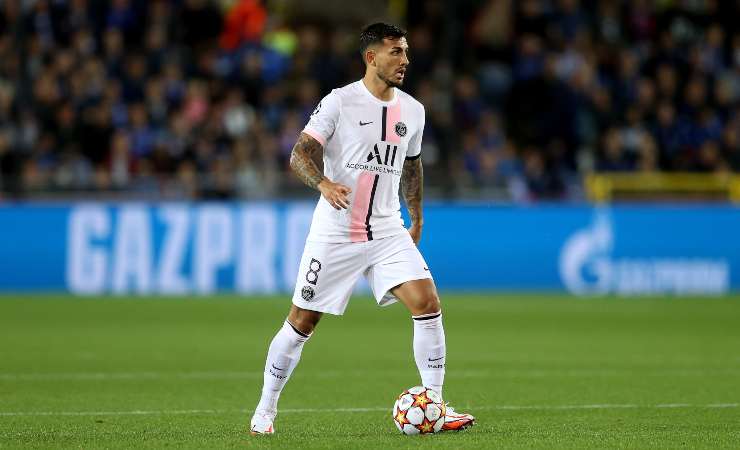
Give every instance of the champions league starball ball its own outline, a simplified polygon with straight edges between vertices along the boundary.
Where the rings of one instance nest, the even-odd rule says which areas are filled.
[[[394,422],[399,430],[405,435],[428,434],[435,433],[440,431],[445,421],[446,407],[440,394],[433,390],[422,386],[417,386],[406,390],[399,395],[394,405],[392,413]]]

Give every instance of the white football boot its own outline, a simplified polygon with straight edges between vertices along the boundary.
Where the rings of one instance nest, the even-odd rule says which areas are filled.
[[[252,436],[261,435],[269,435],[274,434],[275,430],[273,424],[275,414],[264,414],[255,412],[251,420],[251,425],[250,432]]]
[[[475,419],[473,415],[462,413],[457,413],[453,408],[446,404],[446,412],[445,421],[442,427],[441,431],[461,431],[467,429],[475,424]]]

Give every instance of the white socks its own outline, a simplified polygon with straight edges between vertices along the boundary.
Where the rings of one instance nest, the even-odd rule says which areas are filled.
[[[261,398],[256,409],[256,413],[274,417],[277,412],[277,405],[280,394],[295,367],[299,362],[303,346],[310,336],[303,333],[296,329],[286,320],[271,342],[268,352],[264,372],[264,381]]]
[[[444,380],[446,351],[445,338],[441,312],[436,313],[412,316],[414,327],[414,333],[413,344],[415,360],[420,373],[423,385],[436,391],[441,395]]]
[[[272,417],[276,416],[278,399],[293,370],[299,362],[303,346],[310,336],[296,329],[286,320],[271,342],[267,356],[264,373],[264,381],[261,398],[256,409],[256,413]],[[442,396],[445,369],[446,347],[441,312],[412,316],[414,325],[413,347],[415,360],[424,386],[434,389]]]

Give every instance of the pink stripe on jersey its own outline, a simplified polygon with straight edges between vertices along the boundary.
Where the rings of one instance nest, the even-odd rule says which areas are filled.
[[[395,128],[396,124],[401,121],[401,102],[399,98],[395,104],[387,108],[386,128],[386,132],[385,134],[387,142],[391,142],[398,143],[401,141],[401,137],[396,133]]]
[[[307,127],[303,129],[303,133],[305,133],[317,140],[322,146],[325,146],[326,142],[326,141],[322,135],[316,131]]]
[[[375,177],[372,173],[363,171],[359,174],[357,183],[354,189],[355,194],[352,206],[350,226],[350,240],[353,242],[363,242],[368,240],[368,234],[366,221],[370,205],[372,190],[375,179]]]

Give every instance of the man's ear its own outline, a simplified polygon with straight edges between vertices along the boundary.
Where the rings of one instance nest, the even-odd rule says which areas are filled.
[[[365,60],[366,64],[371,66],[375,66],[375,61],[376,53],[375,51],[371,49],[367,49],[365,52]]]

